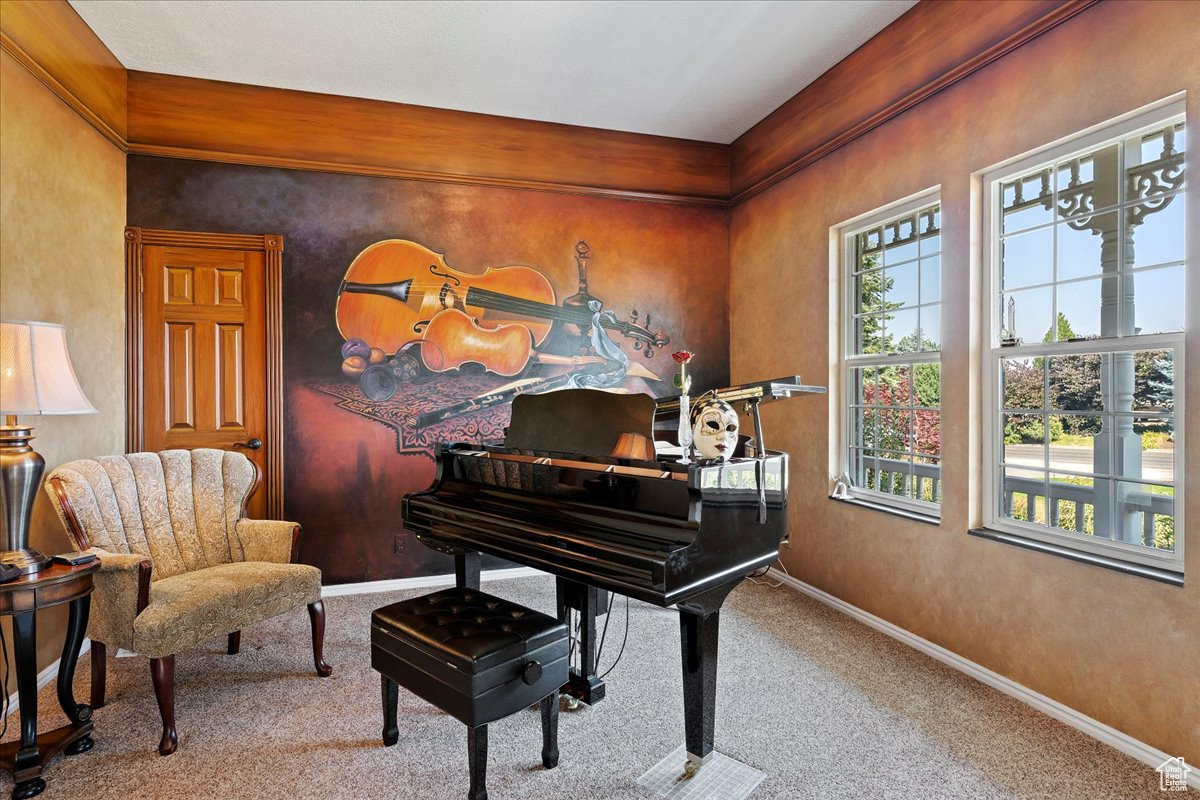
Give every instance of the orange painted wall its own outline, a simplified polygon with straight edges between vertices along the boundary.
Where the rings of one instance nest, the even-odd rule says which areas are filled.
[[[1189,124],[1200,124],[1200,3],[1101,3],[731,211],[731,380],[795,372],[814,382],[826,383],[829,367],[831,227],[924,188],[941,185],[943,210],[944,506],[940,527],[830,501],[829,404],[778,404],[762,409],[775,446],[792,453],[791,545],[782,556],[790,573],[807,582],[1160,749],[1200,761],[1200,436],[1188,436],[1185,462],[1187,587],[1176,587],[968,536],[967,528],[980,522],[981,451],[977,416],[979,336],[977,241],[972,173],[1181,90],[1187,90]],[[1200,194],[1193,179],[1188,198],[1190,320],[1200,316]],[[1200,325],[1192,324],[1186,346],[1188,432],[1200,431]]]

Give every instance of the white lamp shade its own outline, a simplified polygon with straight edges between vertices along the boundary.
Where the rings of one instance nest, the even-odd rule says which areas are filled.
[[[65,329],[62,325],[42,322],[0,321],[0,413],[8,415],[48,415],[97,413],[95,409],[84,394],[75,375],[67,347]]]

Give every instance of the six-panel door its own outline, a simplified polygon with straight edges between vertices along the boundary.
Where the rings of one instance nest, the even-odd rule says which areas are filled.
[[[144,246],[142,255],[144,312],[143,335],[145,450],[207,447],[240,450],[264,468],[264,450],[243,446],[264,437],[266,416],[265,270],[263,252],[166,246]],[[264,518],[266,495],[259,491],[252,500],[249,516]]]

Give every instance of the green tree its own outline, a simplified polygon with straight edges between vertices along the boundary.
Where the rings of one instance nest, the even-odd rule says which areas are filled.
[[[1161,350],[1159,351],[1139,351],[1135,357],[1135,401],[1139,407],[1170,411],[1174,409],[1174,387],[1172,351]]]
[[[1143,409],[1169,412],[1174,410],[1174,375],[1172,354],[1168,349],[1158,351],[1140,351],[1135,354],[1135,387],[1134,396],[1135,406]],[[1171,425],[1164,421],[1155,421],[1145,423],[1135,423],[1135,430],[1140,433],[1151,432],[1167,433],[1171,431]]]
[[[1103,411],[1100,378],[1103,357],[1099,354],[1053,356],[1049,362],[1048,387],[1050,408],[1080,411]],[[1065,432],[1077,435],[1093,435],[1098,432],[1097,421],[1093,418],[1067,415],[1051,417],[1051,435],[1055,440]],[[1043,342],[1062,341],[1080,338],[1064,313],[1058,312],[1056,323],[1044,336]],[[1040,367],[1044,360],[1040,358],[1034,361]]]
[[[1043,380],[1048,391],[1047,408],[1097,414],[1121,409],[1105,409],[1101,380],[1102,371],[1112,363],[1112,356],[1104,354],[1070,354],[1004,362],[1004,402],[1007,409],[1038,409],[1042,407]],[[1170,350],[1137,351],[1134,356],[1135,385],[1134,392],[1134,408],[1169,412],[1173,408],[1173,365]],[[1072,415],[1049,415],[1049,440],[1054,441],[1065,433],[1087,436],[1098,434],[1102,426],[1098,416]],[[1006,418],[1005,439],[1007,443],[1042,441],[1046,433],[1041,415],[1017,415]],[[1064,313],[1059,312],[1055,325],[1044,335],[1043,342],[1062,341],[1079,338]],[[1169,425],[1151,420],[1134,422],[1138,433],[1169,431]],[[1043,369],[1049,370],[1043,378]]]
[[[941,406],[941,365],[937,363],[929,363],[925,364],[916,364],[913,378],[914,384],[915,404],[922,406],[936,408]]]
[[[1057,316],[1057,341],[1067,341],[1073,339],[1079,338],[1077,333],[1072,328],[1067,318],[1063,312],[1059,312]],[[1053,327],[1048,330],[1043,339],[1043,342],[1050,342],[1055,341],[1054,335],[1055,331]]]
[[[1043,408],[1044,396],[1044,358],[1005,360],[1003,372],[1003,404],[1006,409],[1022,410],[1026,409],[1035,410]],[[1042,415],[1038,413],[1005,414],[1004,440],[1005,444],[1038,443],[1045,441],[1046,433]],[[1051,417],[1051,439],[1061,435],[1063,429],[1057,417]]]
[[[913,333],[904,337],[897,342],[895,352],[910,353],[924,351],[930,351],[939,349],[938,343],[932,337],[928,336],[922,328],[918,327]]]
[[[1076,354],[1051,358],[1048,378],[1051,407],[1065,410],[1099,412],[1103,410],[1101,383],[1101,370],[1106,357],[1100,354]],[[1098,432],[1098,421],[1095,417],[1069,416],[1061,417],[1063,429],[1068,433],[1079,435],[1093,435]]]
[[[858,291],[858,312],[875,315],[860,318],[861,352],[865,354],[878,354],[894,351],[890,334],[885,335],[884,322],[893,318],[890,314],[879,314],[874,312],[895,310],[904,304],[884,301],[884,296],[894,285],[894,279],[886,276],[885,270],[876,269],[879,265],[879,254],[872,254],[861,258],[860,268],[866,270],[857,277]]]
[[[1003,370],[1003,406],[1008,409],[1039,409],[1043,408],[1044,392],[1042,359],[1005,359]]]

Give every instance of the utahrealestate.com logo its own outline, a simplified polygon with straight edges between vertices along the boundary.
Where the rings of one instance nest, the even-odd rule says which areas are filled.
[[[1188,790],[1187,777],[1192,770],[1182,757],[1174,757],[1169,759],[1155,769],[1160,774],[1160,791],[1184,791]]]

